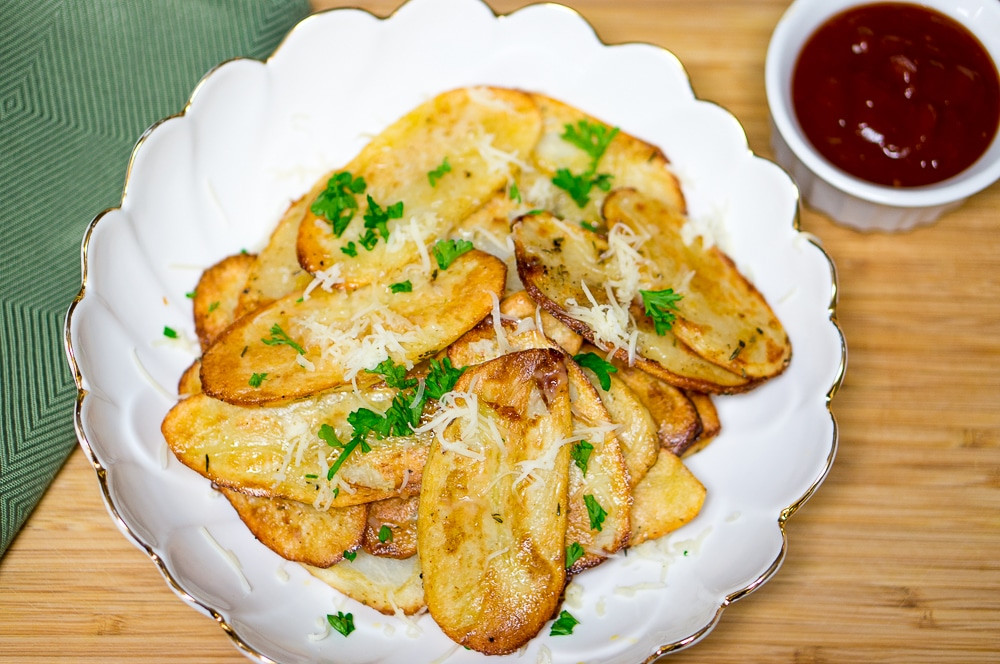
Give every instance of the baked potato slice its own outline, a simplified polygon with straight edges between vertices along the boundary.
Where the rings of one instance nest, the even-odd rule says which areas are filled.
[[[601,224],[601,207],[605,193],[600,187],[591,187],[587,201],[582,207],[565,191],[551,182],[562,168],[579,177],[592,168],[590,155],[584,150],[563,138],[568,126],[576,127],[582,122],[609,132],[614,129],[602,121],[568,104],[534,92],[532,96],[542,115],[542,134],[531,155],[534,168],[518,174],[518,187],[527,207],[548,210],[566,220],[579,220]],[[609,184],[615,187],[633,187],[665,200],[682,212],[686,207],[678,180],[670,170],[668,160],[660,149],[622,131],[617,131],[594,167],[594,174],[607,176]]]
[[[701,238],[696,238],[689,244],[684,243],[682,230],[687,221],[681,212],[657,199],[633,189],[613,190],[604,201],[603,213],[608,225],[624,224],[638,236],[647,238],[639,250],[650,266],[648,290],[658,291],[671,287],[684,296],[676,305],[676,318],[672,324],[672,332],[682,343],[707,360],[736,374],[757,380],[770,378],[781,373],[790,361],[791,345],[787,334],[763,296],[739,271],[730,258],[716,246],[705,247]]]
[[[705,488],[676,455],[661,447],[657,461],[633,491],[631,546],[666,535],[694,519],[702,508],[706,494]]]
[[[344,552],[357,550],[361,545],[367,520],[368,505],[360,505],[322,510],[300,502],[285,499],[255,496],[227,487],[219,487],[220,492],[227,498],[251,533],[266,546],[286,560],[322,567],[328,567],[337,563],[344,558]]]
[[[689,391],[684,392],[696,410],[701,424],[701,431],[692,443],[680,453],[682,457],[687,457],[703,449],[721,433],[721,421],[711,395]]]
[[[582,369],[569,360],[566,365],[570,389],[571,409],[573,421],[569,491],[569,509],[566,540],[567,546],[579,545],[584,553],[569,566],[569,573],[574,574],[599,564],[626,545],[630,535],[630,516],[632,501],[630,482],[624,456],[615,433],[618,425],[612,421],[599,396]]]
[[[680,456],[691,446],[702,432],[702,423],[697,409],[684,391],[648,373],[634,367],[628,367],[621,363],[616,363],[618,370],[617,374],[649,412],[655,422],[657,435],[660,446]]]
[[[370,452],[355,451],[349,455],[331,480],[327,479],[328,471],[344,450],[318,437],[323,424],[330,425],[341,441],[349,441],[353,430],[347,416],[360,408],[383,410],[389,407],[396,390],[372,389],[363,394],[349,390],[332,391],[290,403],[269,407],[246,407],[229,404],[200,393],[179,401],[167,414],[161,428],[168,445],[179,461],[220,486],[233,488],[252,495],[284,498],[324,508],[349,506],[417,492],[431,435],[392,436],[379,440],[369,437]]]
[[[547,349],[516,352],[468,369],[456,384],[452,410],[445,409],[424,470],[418,517],[418,546],[428,609],[445,634],[461,645],[490,655],[514,652],[531,639],[556,612],[566,580],[565,553],[570,445],[565,444],[572,432],[568,383],[562,352]]]
[[[421,262],[429,273],[433,268],[427,256],[431,246],[508,184],[538,139],[542,120],[533,100],[526,93],[502,88],[476,87],[448,91],[418,106],[375,137],[344,169],[325,175],[313,191],[307,212],[298,230],[297,249],[300,264],[312,274],[339,265],[345,288],[353,288],[383,279],[405,265]],[[324,196],[349,201],[341,214],[352,217],[343,229],[323,215]],[[355,184],[345,189],[342,184],[346,172]],[[362,218],[382,218],[382,226]]]
[[[362,545],[365,551],[374,556],[397,558],[407,558],[417,553],[417,516],[419,499],[417,494],[406,498],[391,498],[370,503],[364,533]]]
[[[372,369],[387,358],[409,367],[445,347],[490,313],[495,298],[503,294],[506,266],[498,259],[483,252],[472,250],[457,257],[449,267],[432,275],[413,274],[410,292],[395,292],[386,284],[371,284],[353,291],[315,289],[309,297],[296,293],[282,298],[241,318],[228,328],[202,356],[201,387],[206,394],[233,404],[247,405],[270,404],[296,399],[350,383],[353,379],[362,384],[368,379],[363,369]]]
[[[296,245],[299,227],[308,207],[307,196],[303,196],[292,203],[280,219],[272,232],[266,245],[257,254],[251,265],[241,292],[235,314],[236,319],[291,293],[301,291],[309,285],[314,277],[304,270],[299,263],[296,251]]]
[[[233,322],[242,289],[256,259],[254,254],[240,254],[228,256],[205,270],[202,274],[195,289],[193,299],[193,315],[196,333],[202,351],[206,350],[229,324]]]
[[[629,349],[634,343],[635,351],[634,364],[659,375],[674,384],[703,392],[724,393],[741,391],[751,386],[748,379],[701,358],[677,340],[669,330],[657,335],[654,325],[642,312],[641,305],[619,303],[609,283],[613,279],[611,263],[601,257],[608,249],[607,237],[566,223],[545,212],[519,217],[512,229],[519,274],[528,294],[555,317],[588,340],[626,363],[631,359]]]
[[[359,549],[354,560],[346,560],[327,568],[305,565],[306,570],[320,580],[349,597],[386,615],[415,615],[425,608],[420,562],[417,556],[402,559],[373,556]]]

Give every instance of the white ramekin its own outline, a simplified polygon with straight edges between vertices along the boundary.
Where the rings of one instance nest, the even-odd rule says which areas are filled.
[[[1000,131],[980,160],[962,173],[936,184],[917,187],[899,188],[877,185],[852,176],[832,165],[815,150],[803,134],[794,112],[791,99],[791,79],[798,54],[804,43],[821,24],[834,15],[851,7],[871,3],[871,0],[795,0],[780,19],[772,35],[766,58],[765,81],[772,128],[771,141],[776,159],[794,178],[807,205],[829,216],[835,221],[859,230],[898,231],[933,222],[942,214],[957,207],[969,197],[1000,179]],[[910,3],[936,10],[963,25],[984,45],[995,63],[1000,62],[1000,0],[924,0]]]

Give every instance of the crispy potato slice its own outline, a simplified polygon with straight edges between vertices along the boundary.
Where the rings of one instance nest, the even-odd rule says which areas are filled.
[[[320,580],[346,595],[386,615],[394,615],[400,612],[406,615],[414,615],[425,608],[421,569],[418,556],[412,556],[406,559],[398,559],[372,556],[360,550],[353,561],[345,560],[328,568],[305,565],[306,570]]]
[[[563,138],[567,125],[575,126],[582,121],[610,129],[607,124],[570,105],[541,94],[532,94],[533,98],[541,112],[543,123],[541,136],[532,153],[533,170],[519,173],[519,189],[528,207],[550,210],[561,218],[599,223],[602,218],[600,212],[604,194],[598,187],[591,188],[588,204],[581,208],[565,191],[552,184],[552,179],[559,169],[567,169],[577,176],[591,169],[591,156]],[[670,170],[668,160],[660,149],[624,132],[619,131],[607,147],[596,167],[596,173],[609,175],[611,184],[616,187],[633,187],[668,202],[682,212],[686,207],[678,180]]]
[[[238,318],[291,293],[300,291],[308,286],[314,277],[302,268],[298,261],[296,246],[299,226],[308,208],[307,197],[303,196],[291,204],[279,221],[272,233],[267,244],[256,256],[245,279],[234,317]]]
[[[359,383],[367,379],[362,369],[371,369],[389,356],[397,363],[410,366],[442,349],[472,327],[492,309],[493,298],[502,295],[506,268],[499,259],[475,249],[458,257],[446,270],[439,271],[434,278],[412,276],[412,292],[393,293],[386,284],[374,284],[351,291],[315,289],[308,300],[294,293],[245,316],[228,328],[202,357],[201,386],[206,394],[237,405],[269,404],[299,398],[348,383],[357,375]]]
[[[518,169],[517,162],[526,160],[540,133],[541,117],[531,96],[518,91],[498,88],[478,87],[448,91],[419,106],[379,134],[342,170],[364,179],[366,191],[352,194],[359,209],[354,219],[339,236],[331,232],[331,223],[315,214],[312,202],[334,174],[325,175],[310,197],[310,208],[300,226],[297,247],[300,264],[313,274],[339,263],[345,287],[351,288],[383,279],[403,266],[422,260],[435,240],[446,236],[454,226],[485,203],[496,192],[502,190]],[[401,217],[386,220],[387,238],[377,233],[377,243],[370,251],[359,247],[359,239],[366,230],[361,211],[373,209],[368,197],[383,211],[402,201]],[[358,256],[347,259],[341,249],[354,242]],[[446,163],[450,169],[431,182],[429,175]],[[432,267],[424,261],[428,273]]]
[[[682,454],[695,441],[702,431],[702,425],[696,408],[685,392],[656,377],[638,369],[616,362],[620,378],[646,408],[654,420],[660,445],[678,455]]]
[[[538,317],[541,321],[541,325],[544,335],[553,341],[564,350],[571,355],[578,353],[583,342],[582,337],[538,305],[526,291],[522,290],[508,294],[500,303],[501,314],[522,319]]]
[[[604,203],[604,215],[609,227],[622,222],[641,237],[649,237],[639,250],[652,264],[649,290],[660,290],[686,283],[679,291],[684,297],[677,304],[676,318],[671,331],[682,342],[700,356],[734,373],[754,379],[765,379],[780,374],[790,361],[791,347],[786,331],[764,298],[717,246],[705,248],[700,237],[688,245],[682,240],[682,229],[686,221],[680,212],[656,199],[632,189],[617,189],[609,194]]]
[[[183,372],[178,382],[177,392],[180,397],[184,397],[201,393],[200,372],[201,363],[200,358],[193,361],[191,365]]]
[[[368,519],[364,529],[363,547],[370,555],[394,558],[407,558],[417,553],[417,516],[419,497],[415,495],[407,498],[391,498],[374,502],[369,504]]]
[[[711,395],[689,391],[684,392],[694,406],[701,422],[701,432],[689,446],[681,452],[681,457],[687,457],[703,449],[721,433],[721,421]]]
[[[573,362],[567,362],[566,367],[570,388],[571,410],[573,419],[572,454],[574,462],[570,467],[569,510],[566,540],[566,545],[579,544],[585,553],[570,566],[569,573],[574,574],[596,565],[625,546],[630,536],[631,488],[624,457],[615,432],[617,425],[612,421],[599,396],[582,369]],[[589,457],[583,462],[580,445],[590,445]]]
[[[285,499],[254,496],[226,487],[220,487],[220,491],[230,502],[244,523],[257,539],[284,559],[321,567],[329,567],[343,559],[345,551],[353,551],[361,546],[369,508],[365,505],[319,510],[311,505]]]
[[[340,507],[393,497],[417,490],[430,442],[430,434],[391,437],[381,440],[370,439],[371,452],[350,454],[331,482],[327,480],[327,471],[341,452],[317,436],[322,424],[331,425],[342,442],[350,439],[352,428],[347,419],[348,415],[359,408],[383,409],[388,407],[396,390],[374,389],[361,394],[348,390],[332,391],[291,403],[270,407],[242,407],[216,400],[204,394],[196,394],[181,401],[168,412],[161,427],[167,443],[179,461],[220,486],[230,487],[252,495],[279,497],[324,507]]]
[[[705,487],[687,468],[677,456],[665,449],[661,449],[657,461],[633,491],[632,524],[632,533],[629,545],[634,546],[646,541],[664,536],[694,519],[700,511],[706,495]]]
[[[703,359],[677,340],[668,329],[664,335],[656,334],[653,323],[637,309],[639,316],[622,307],[609,296],[609,265],[600,257],[608,248],[606,237],[565,223],[548,213],[522,216],[512,227],[519,274],[528,294],[555,317],[599,347],[614,351],[615,357],[628,361],[628,346],[632,333],[636,336],[636,364],[648,371],[653,371],[673,384],[704,392],[719,393],[738,392],[751,386],[750,380]]]
[[[193,309],[195,329],[202,351],[206,350],[223,330],[232,323],[240,294],[256,257],[251,254],[237,254],[226,257],[203,272],[194,292]]]
[[[435,438],[424,472],[418,519],[418,545],[428,609],[444,633],[459,644],[487,654],[510,653],[529,641],[555,613],[566,581],[565,550],[570,446],[565,444],[572,431],[568,384],[561,352],[554,350],[530,350],[510,354],[467,370],[455,386],[456,396],[452,422],[442,421],[443,435]]]

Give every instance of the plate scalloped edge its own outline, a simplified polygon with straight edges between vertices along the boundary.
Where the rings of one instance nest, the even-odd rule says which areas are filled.
[[[476,27],[454,48],[474,48],[473,39],[502,46],[504,36],[559,34],[559,47],[576,48],[575,55],[588,65],[588,74],[606,78],[609,71],[636,64],[655,67],[663,85],[648,93],[656,98],[649,104],[656,109],[700,124],[706,116],[711,130],[722,134],[728,158],[727,175],[747,175],[753,184],[762,178],[779,192],[777,206],[762,213],[770,216],[765,228],[748,231],[743,209],[718,211],[713,202],[720,193],[714,181],[703,187],[696,174],[702,169],[717,167],[711,160],[720,158],[711,150],[687,143],[677,134],[686,128],[663,129],[661,115],[624,112],[614,106],[619,95],[628,94],[632,77],[621,75],[614,93],[595,96],[583,91],[579,74],[546,79],[539,66],[535,72],[510,67],[529,56],[517,48],[500,53],[487,64],[457,63],[433,83],[405,73],[398,74],[413,80],[410,87],[378,98],[380,118],[363,120],[344,110],[341,119],[355,127],[377,127],[434,91],[467,83],[495,83],[540,90],[580,106],[598,117],[622,118],[623,130],[659,139],[664,150],[675,162],[696,215],[722,215],[738,246],[734,258],[741,264],[767,263],[755,256],[773,242],[787,252],[791,246],[805,283],[787,284],[787,274],[772,274],[766,267],[751,275],[762,280],[761,291],[779,296],[775,307],[783,318],[785,308],[793,326],[799,325],[797,298],[806,298],[810,306],[802,326],[819,325],[823,355],[815,360],[802,351],[814,340],[796,337],[794,367],[805,364],[811,386],[822,380],[822,392],[804,405],[793,400],[787,407],[823,408],[826,420],[817,424],[809,421],[805,433],[826,439],[814,441],[802,458],[782,448],[773,448],[784,456],[788,452],[787,482],[801,488],[774,510],[769,505],[759,508],[774,530],[763,535],[761,559],[754,573],[738,580],[719,575],[705,559],[712,559],[712,549],[677,561],[675,553],[658,553],[670,556],[671,593],[693,580],[703,584],[691,590],[705,606],[697,616],[689,617],[683,634],[657,635],[657,624],[642,634],[619,640],[617,645],[586,644],[581,651],[601,658],[599,661],[647,661],[694,644],[712,631],[727,606],[760,587],[779,569],[788,547],[785,522],[817,489],[830,470],[837,448],[837,427],[830,405],[846,371],[846,343],[836,322],[836,275],[833,263],[816,240],[799,230],[798,195],[789,177],[772,163],[751,154],[738,121],[716,105],[695,99],[681,64],[666,50],[642,44],[611,46],[601,43],[593,29],[578,13],[559,4],[531,5],[507,15],[498,15],[478,0],[410,0],[385,20],[357,9],[336,9],[314,14],[295,27],[267,62],[240,59],[224,63],[204,76],[183,112],[155,124],[138,140],[129,165],[122,205],[103,212],[87,228],[82,244],[83,283],[65,318],[65,349],[79,393],[75,406],[75,434],[97,473],[104,501],[117,527],[155,563],[171,589],[190,605],[216,620],[243,654],[258,661],[304,661],[317,656],[316,625],[307,625],[303,646],[276,642],[256,629],[252,618],[243,617],[232,601],[235,595],[210,587],[191,569],[197,554],[184,554],[170,536],[163,538],[144,517],[138,491],[128,483],[128,470],[168,467],[162,451],[148,447],[158,435],[158,421],[148,426],[127,420],[131,429],[127,454],[105,441],[118,441],[105,431],[97,432],[102,418],[122,408],[122,397],[108,390],[105,375],[88,361],[93,351],[112,351],[115,342],[152,336],[107,307],[104,280],[112,284],[117,269],[127,275],[134,265],[121,268],[102,252],[107,242],[148,253],[156,239],[136,238],[138,230],[117,231],[121,224],[138,224],[149,175],[167,167],[152,159],[172,143],[182,146],[177,151],[185,158],[196,141],[184,132],[183,123],[210,116],[209,103],[225,92],[275,86],[273,70],[286,73],[301,49],[309,53],[316,39],[310,35],[349,25],[356,33],[371,30],[393,39],[411,39],[414,25],[429,23],[443,11]],[[219,254],[202,252],[191,260],[203,266],[247,243],[259,240],[285,200],[306,188],[327,164],[352,154],[359,144],[322,133],[319,143],[327,146],[327,153],[313,153],[306,168],[297,169],[294,160],[303,158],[303,142],[279,149],[266,140],[251,155],[285,168],[285,177],[269,199],[253,198],[252,203],[213,214],[225,218],[225,223],[208,224],[203,243]],[[134,349],[128,358],[117,357],[118,367],[132,372],[133,387],[145,381],[147,392],[124,400],[124,406],[144,413],[161,409],[165,412],[166,390],[148,390],[148,384],[161,384],[184,367],[176,352],[164,358],[162,348]],[[211,535],[204,527],[183,524],[181,542],[202,544],[201,550],[254,545],[246,533],[232,533],[223,521],[210,521]],[[193,275],[153,274],[150,285],[142,280],[133,288],[163,293],[163,299],[183,303]],[[720,403],[724,423],[739,422],[758,402],[786,398],[788,389],[764,387],[773,393],[738,398],[731,409]],[[733,525],[734,537],[746,536],[738,530],[741,522],[749,523],[732,505],[711,503],[706,506],[718,524]],[[698,519],[678,536],[686,539],[669,538],[674,548],[692,547],[707,537],[721,537],[698,525]],[[230,192],[220,183],[219,191],[201,192],[200,205],[223,209]],[[692,464],[696,473],[717,463],[723,446],[714,443]],[[251,122],[275,110],[252,93],[244,121]],[[199,486],[195,480],[172,466],[164,482],[187,490]],[[449,651],[438,642],[435,652],[451,656],[448,661],[479,661],[477,654]],[[324,591],[291,570],[292,581],[314,598]],[[563,652],[553,646],[553,661],[578,661],[580,650]],[[246,228],[240,227],[234,239],[222,236],[232,231],[231,218],[248,219]],[[112,329],[111,341],[97,341],[93,328]],[[774,433],[772,426],[751,418],[749,424],[760,425],[764,435]],[[721,475],[719,485],[741,481],[739,475]],[[225,145],[228,135],[205,140],[214,146]],[[644,564],[634,560],[611,561],[620,567]],[[237,139],[245,124],[236,122],[231,134]],[[369,57],[388,57],[369,44]],[[293,126],[302,117],[279,116]],[[785,376],[775,380],[778,385],[799,379]],[[213,519],[222,506],[214,506],[208,518]],[[807,468],[796,474],[796,460]],[[391,625],[381,624],[382,635],[390,631]],[[675,567],[684,570],[683,578],[676,578]],[[356,661],[376,661],[367,654]],[[638,621],[648,627],[648,616]]]

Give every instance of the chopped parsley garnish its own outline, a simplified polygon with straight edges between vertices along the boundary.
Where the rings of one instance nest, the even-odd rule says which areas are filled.
[[[591,454],[594,450],[594,446],[586,440],[581,440],[574,444],[571,450],[571,458],[576,465],[581,471],[583,475],[586,475]]]
[[[353,614],[349,613],[346,614],[339,610],[336,615],[328,614],[326,617],[330,625],[338,632],[346,637],[356,629],[353,621]]]
[[[393,540],[393,532],[391,528],[387,525],[383,524],[380,528],[378,532],[378,538],[381,543],[390,542]]]
[[[461,239],[450,239],[446,240],[440,240],[433,246],[433,253],[439,267],[442,270],[447,269],[457,258],[473,249],[473,243],[467,240]]]
[[[357,552],[350,550],[345,550],[343,553],[343,558],[349,561],[354,561],[357,556]]]
[[[401,365],[396,365],[391,358],[387,358],[380,363],[373,369],[366,369],[365,372],[378,374],[384,377],[387,386],[400,389],[405,389],[416,386],[418,381],[414,379],[406,377],[407,370],[405,366]]]
[[[357,257],[358,253],[356,245],[352,240],[344,246],[340,248],[340,251],[346,255],[352,257]]]
[[[337,435],[335,429],[328,424],[324,423],[317,432],[318,437],[332,447],[339,448],[343,448],[344,446]]]
[[[566,558],[565,567],[569,568],[586,553],[583,548],[578,542],[574,541],[573,543],[566,547]]]
[[[444,175],[452,170],[447,157],[445,157],[440,165],[427,173],[429,182],[431,187],[435,187],[437,183]]]
[[[403,202],[399,201],[391,205],[384,209],[377,204],[370,195],[367,195],[368,208],[364,215],[364,225],[366,229],[377,230],[383,239],[388,239],[389,235],[387,224],[390,219],[398,219],[402,217],[403,213]]]
[[[378,242],[378,237],[373,230],[369,228],[365,232],[364,234],[359,237],[358,241],[367,251],[372,251]]]
[[[261,373],[253,373],[249,380],[249,385],[254,388],[259,388],[264,380],[269,375],[265,372]]]
[[[185,292],[185,297],[189,299],[194,299],[196,295],[196,291],[190,291],[186,293]]]
[[[653,320],[656,334],[661,336],[671,329],[676,317],[673,312],[678,310],[676,304],[683,296],[668,288],[664,290],[656,291],[640,290],[645,309],[645,314]]]
[[[305,355],[305,350],[288,336],[278,324],[274,324],[270,329],[271,337],[261,339],[261,341],[267,345],[287,345],[295,350],[299,355]]]
[[[394,283],[390,285],[390,291],[393,293],[405,293],[412,292],[412,284],[410,280]]]
[[[508,195],[510,200],[512,200],[518,203],[522,202],[521,194],[517,185],[515,182],[511,182]]]
[[[591,530],[601,531],[607,514],[606,510],[603,509],[592,494],[588,494],[584,496],[584,501],[587,509]]]
[[[587,170],[580,174],[575,174],[565,168],[558,169],[551,182],[556,186],[566,191],[580,208],[585,207],[590,199],[590,192],[594,186],[605,192],[610,191],[612,175],[605,173],[597,173],[597,165],[609,145],[619,131],[617,127],[611,128],[599,123],[580,120],[575,125],[567,123],[561,138],[586,152],[591,158],[590,164]]]
[[[332,480],[335,474],[354,450],[361,446],[363,454],[371,449],[364,440],[359,438],[352,438],[343,448],[341,453],[327,472],[327,481]]]
[[[560,636],[571,635],[575,627],[580,622],[569,613],[563,609],[550,628],[550,636]]]
[[[580,221],[579,225],[586,230],[593,232],[597,232],[599,229],[599,224],[587,221]]]
[[[326,187],[317,197],[310,207],[311,212],[317,216],[323,218],[331,224],[334,235],[340,237],[353,218],[358,208],[358,204],[355,196],[365,191],[367,185],[362,177],[354,178],[349,172],[343,171],[335,174],[328,180]]]
[[[456,368],[452,366],[450,358],[445,357],[440,361],[433,359],[429,361],[430,369],[425,379],[425,398],[438,400],[446,393],[452,390],[457,381],[468,367]]]
[[[168,326],[164,326],[163,331],[163,335],[168,338],[173,339],[177,339],[179,335],[177,331],[172,328]]]
[[[617,373],[618,369],[612,364],[593,352],[588,352],[575,355],[573,358],[579,365],[592,371],[597,377],[601,388],[606,391],[610,389],[611,384],[610,373]]]
[[[208,311],[210,313],[216,310],[220,306],[220,302],[219,301],[215,301],[209,304]]]

